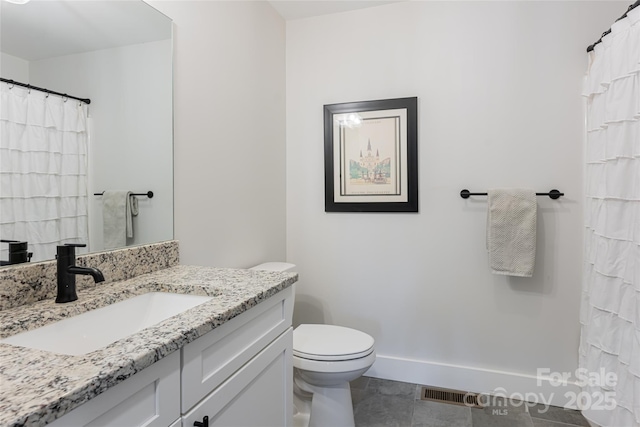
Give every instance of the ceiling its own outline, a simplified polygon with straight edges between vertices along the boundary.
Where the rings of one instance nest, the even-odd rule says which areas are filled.
[[[269,0],[269,2],[285,20],[292,20],[305,18],[322,15],[378,6],[408,0]]]
[[[0,0],[0,51],[7,54],[31,61],[165,39],[171,38],[171,24],[168,18],[141,0],[109,1],[45,0],[33,0],[25,4],[19,5]],[[291,20],[378,6],[405,0],[267,0],[285,20]]]
[[[171,38],[171,20],[147,4],[139,0],[123,1],[68,1],[34,0],[22,5],[0,0],[0,50],[4,53],[30,61],[153,41]]]

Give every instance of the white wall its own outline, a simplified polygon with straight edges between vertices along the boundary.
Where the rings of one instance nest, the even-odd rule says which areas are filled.
[[[180,243],[181,263],[230,267],[248,267],[268,260],[283,260],[285,256],[285,23],[267,2],[251,2],[153,1],[149,3],[174,20],[175,184],[175,234]]]
[[[89,192],[96,193],[106,190],[127,190],[135,192],[154,191],[154,198],[139,197],[139,215],[133,219],[134,235],[126,244],[133,245],[173,239],[172,121],[172,97],[171,40],[151,42],[30,62],[30,83],[36,85],[80,97],[92,99],[89,109],[91,125],[89,156]],[[102,202],[100,196],[89,196],[90,251],[103,250]]]
[[[577,367],[582,244],[582,113],[581,83],[586,64],[586,49],[626,8],[624,2],[411,2],[287,22],[287,261],[297,264],[301,275],[296,300],[296,321],[333,323],[358,328],[375,336],[378,359],[369,375],[489,393],[494,387],[505,387],[508,392],[535,391],[536,368],[573,373]],[[411,96],[419,97],[419,214],[354,214],[324,213],[323,104]],[[459,190],[483,191],[495,187],[529,187],[541,192],[557,188],[567,195],[557,201],[539,197],[536,269],[533,278],[512,278],[490,274],[485,247],[486,198],[460,199]]]
[[[29,75],[29,62],[23,59],[4,53],[0,52],[0,75],[2,78],[14,80],[20,82],[28,83]]]

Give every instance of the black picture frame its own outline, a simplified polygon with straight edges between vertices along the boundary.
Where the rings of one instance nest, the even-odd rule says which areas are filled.
[[[417,101],[417,97],[355,102],[324,105],[325,206],[325,212],[418,212]]]

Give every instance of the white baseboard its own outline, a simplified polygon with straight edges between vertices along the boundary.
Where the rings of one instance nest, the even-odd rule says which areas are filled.
[[[548,378],[511,372],[486,369],[395,357],[391,356],[377,355],[376,363],[363,375],[372,377],[472,392],[490,395],[503,396],[517,400],[576,409],[575,399],[570,398],[581,391],[574,381],[561,384],[554,383]]]

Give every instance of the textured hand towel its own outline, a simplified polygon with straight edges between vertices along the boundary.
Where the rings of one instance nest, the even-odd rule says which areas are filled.
[[[126,234],[128,238],[133,238],[133,216],[137,216],[139,212],[138,201],[137,197],[130,195],[132,193],[128,193],[129,197],[127,198],[126,207],[127,207],[126,214]]]
[[[104,249],[111,249],[125,247],[127,237],[133,237],[132,215],[137,215],[137,200],[132,201],[131,192],[127,191],[105,191],[103,195],[103,221]]]
[[[537,204],[535,191],[527,189],[493,189],[488,191],[487,238],[487,247],[490,266],[493,274],[527,277],[532,277],[535,261],[537,213]]]

